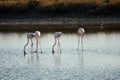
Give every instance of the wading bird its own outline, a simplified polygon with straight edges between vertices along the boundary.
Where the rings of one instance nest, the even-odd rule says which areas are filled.
[[[85,29],[83,28],[79,28],[78,31],[78,50],[79,50],[80,38],[81,36],[81,41],[82,49],[83,51],[83,36],[85,32]]]
[[[62,32],[55,32],[54,34],[55,42],[52,47],[52,52],[54,55],[54,47],[58,41],[58,45],[60,49],[60,54],[61,52],[60,43],[59,38],[62,34]]]
[[[37,40],[36,44],[36,48],[35,52],[39,51],[38,50],[38,48],[39,40],[41,35],[40,31],[36,31],[33,33],[28,33],[27,36],[27,42],[25,46],[24,47],[24,57],[26,54],[25,49],[28,44],[29,44],[29,40],[31,40],[31,48],[33,46],[33,42],[32,39],[35,38],[36,38],[36,42]],[[42,54],[42,49],[41,52]]]

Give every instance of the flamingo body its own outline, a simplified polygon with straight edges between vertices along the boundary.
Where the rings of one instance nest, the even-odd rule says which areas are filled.
[[[27,38],[31,39],[35,37],[35,33],[27,33]]]
[[[53,46],[52,47],[52,53],[54,53],[54,47],[58,41],[58,45],[60,48],[60,43],[59,38],[62,34],[62,32],[55,32],[54,34],[55,42]],[[60,49],[60,54],[61,52],[61,47]]]
[[[28,40],[26,45],[24,47],[24,55],[26,55],[25,49],[26,47],[29,43],[29,38],[31,41],[31,45],[32,47],[33,43],[32,39],[35,38],[36,38],[37,41],[36,46],[36,51],[34,52],[37,52],[38,48],[38,42],[41,35],[40,31],[36,31],[33,33],[27,33],[27,40]]]
[[[83,28],[79,28],[78,30],[78,34],[83,35],[85,33],[85,29]]]
[[[54,35],[55,38],[59,38],[62,34],[62,32],[55,32]]]
[[[81,41],[82,49],[83,51],[83,36],[85,32],[85,29],[83,28],[79,28],[78,31],[78,50],[79,50],[80,38],[81,36]]]

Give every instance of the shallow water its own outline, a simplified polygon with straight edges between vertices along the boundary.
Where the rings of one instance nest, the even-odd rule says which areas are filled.
[[[5,32],[0,32],[0,80],[119,80],[120,78],[120,32],[114,32],[116,31],[112,32],[103,32],[87,33],[84,35],[83,42],[83,51],[81,50],[82,48],[80,44],[80,48],[79,52],[77,49],[78,43],[78,38],[77,33],[73,32],[67,32],[62,35],[60,39],[60,40],[62,52],[61,55],[58,49],[57,51],[57,45],[55,48],[56,53],[53,56],[51,49],[51,48],[54,43],[54,41],[53,32],[47,32],[49,33],[42,32],[42,35],[40,39],[42,49],[43,53],[41,54],[39,49],[38,53],[31,53],[31,43],[27,46],[26,50],[27,54],[24,58],[23,48],[27,41],[26,36],[27,32],[21,32],[19,33],[15,32],[11,32],[3,33]],[[35,39],[34,41],[33,50],[35,50]]]

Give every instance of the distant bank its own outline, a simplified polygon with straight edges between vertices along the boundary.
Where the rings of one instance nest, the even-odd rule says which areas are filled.
[[[38,25],[40,26],[45,25],[67,25],[76,26],[80,25],[85,26],[93,26],[91,25],[95,26],[99,26],[114,25],[120,25],[120,18],[47,18],[43,19],[0,19],[0,28],[3,26],[20,26],[18,25],[22,26],[26,26],[29,25],[33,26]],[[67,27],[68,27],[70,26],[65,26]],[[60,26],[63,27],[64,27],[64,26]]]
[[[29,30],[33,29],[31,30],[46,29],[53,29],[57,28],[55,29],[67,28],[71,29],[71,28],[73,29],[81,27],[83,27],[87,29],[91,29],[89,28],[96,29],[114,29],[118,30],[119,29],[120,31],[120,18],[79,18],[81,19],[75,18],[53,18],[55,19],[51,18],[46,18],[48,19],[4,19],[0,20],[0,30]]]

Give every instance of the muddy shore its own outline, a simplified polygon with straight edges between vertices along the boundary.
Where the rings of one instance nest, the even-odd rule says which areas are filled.
[[[85,18],[80,19],[72,18],[62,18],[56,19],[58,18],[53,19],[49,19],[50,18],[46,19],[35,19],[37,20],[33,19],[7,19],[9,20],[5,19],[1,19],[0,22],[0,30],[5,29],[39,29],[43,28],[41,29],[54,28],[77,28],[81,26],[87,28],[103,28],[104,25],[105,27],[106,28],[112,28],[110,27],[114,28],[117,27],[115,28],[120,28],[120,18],[100,18],[92,19],[94,18],[89,18],[83,19]]]

